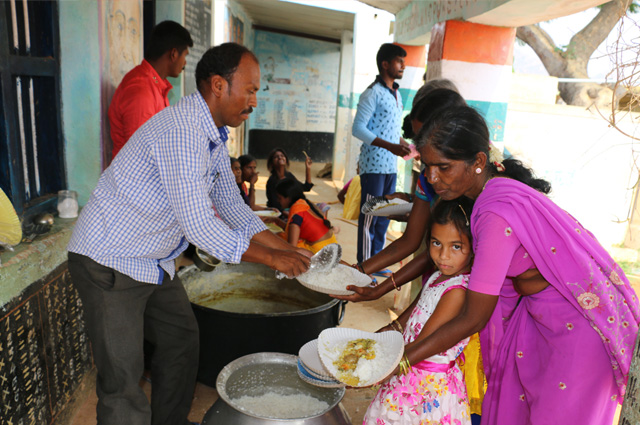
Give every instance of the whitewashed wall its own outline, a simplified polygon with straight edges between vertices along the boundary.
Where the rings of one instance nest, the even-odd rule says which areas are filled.
[[[507,115],[505,134],[506,147],[517,157],[530,165],[538,175],[552,182],[551,198],[590,230],[606,248],[623,242],[628,226],[626,220],[633,197],[632,187],[639,177],[633,161],[638,159],[639,142],[635,144],[635,153],[630,139],[613,128],[595,111],[588,111],[579,107],[560,105],[536,105],[510,102]],[[619,124],[629,134],[640,134],[639,118],[637,114],[634,118],[628,117]]]

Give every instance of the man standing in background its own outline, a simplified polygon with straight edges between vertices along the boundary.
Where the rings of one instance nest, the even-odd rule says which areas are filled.
[[[152,29],[149,42],[142,63],[127,73],[116,90],[111,102],[108,112],[111,138],[113,143],[112,154],[113,159],[135,131],[151,117],[169,105],[168,94],[173,87],[166,77],[178,77],[186,65],[186,57],[189,53],[189,47],[193,47],[193,41],[187,29],[174,21],[163,21]]]
[[[363,142],[358,163],[360,171],[361,193],[360,208],[368,200],[373,197],[381,196],[395,192],[397,165],[395,156],[404,156],[410,153],[408,145],[401,136],[403,103],[395,80],[402,78],[405,66],[406,51],[398,45],[386,43],[380,47],[376,57],[379,74],[371,85],[364,91],[360,97],[352,130],[352,134]],[[381,250],[384,246],[389,219],[385,217],[377,217],[360,213],[358,220],[357,262],[361,263]]]

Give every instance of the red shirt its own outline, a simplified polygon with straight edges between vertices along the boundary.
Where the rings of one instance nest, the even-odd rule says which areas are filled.
[[[111,138],[113,142],[112,157],[113,159],[135,131],[151,117],[169,105],[168,92],[174,87],[166,79],[162,79],[151,65],[144,59],[141,64],[137,66],[127,73],[116,90],[111,102],[108,112]]]

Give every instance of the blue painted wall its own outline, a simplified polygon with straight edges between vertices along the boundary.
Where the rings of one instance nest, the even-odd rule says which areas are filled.
[[[80,204],[85,204],[101,173],[101,147],[100,50],[98,24],[98,2],[73,1],[60,1],[59,5],[60,25],[60,39],[62,107],[62,126],[69,188],[78,191]]]

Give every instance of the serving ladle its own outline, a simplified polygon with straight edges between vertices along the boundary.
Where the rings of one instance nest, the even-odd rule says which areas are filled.
[[[335,243],[332,243],[324,247],[310,258],[310,267],[306,273],[328,272],[334,268],[340,261],[342,253],[342,249],[340,245]],[[276,278],[280,279],[287,278],[292,278],[279,271],[276,271]]]

